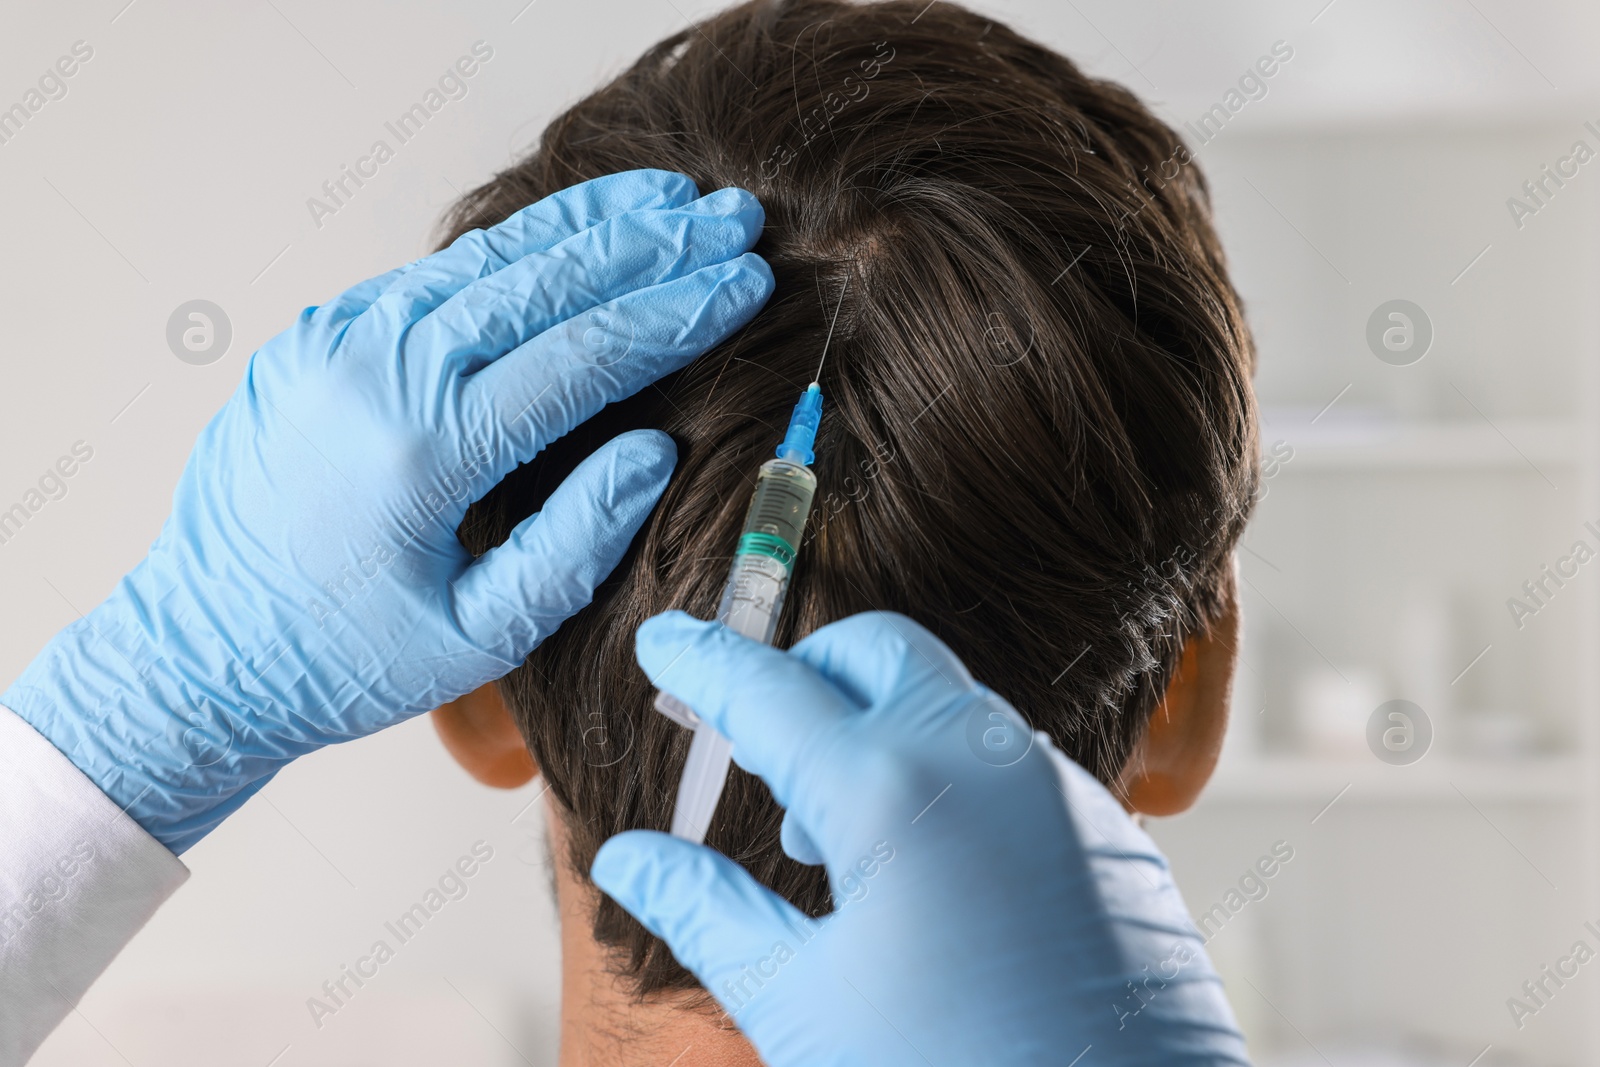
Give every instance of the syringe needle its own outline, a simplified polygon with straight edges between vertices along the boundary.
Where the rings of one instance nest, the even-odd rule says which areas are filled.
[[[830,326],[816,373],[814,375],[812,384],[820,383],[820,373],[831,341],[831,337],[839,315],[849,283],[849,275],[847,274],[835,312],[830,322]]]

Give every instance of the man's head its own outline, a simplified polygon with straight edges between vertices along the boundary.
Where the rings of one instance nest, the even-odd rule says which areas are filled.
[[[1141,809],[1164,814],[1188,804],[1214,762],[1234,644],[1232,552],[1257,481],[1250,341],[1212,229],[1204,184],[1175,135],[1121,87],[1085,78],[1069,60],[950,3],[749,2],[659,43],[628,71],[554,120],[531,155],[464,198],[451,215],[448,236],[497,221],[558,189],[602,174],[647,166],[685,172],[705,191],[731,184],[753,191],[767,211],[759,252],[777,279],[773,299],[748,327],[667,380],[609,409],[511,476],[469,512],[460,536],[478,554],[501,542],[595,445],[629,428],[666,430],[680,447],[675,478],[630,554],[595,599],[499,684],[520,736],[511,733],[492,693],[440,715],[441,733],[488,781],[513,782],[540,768],[560,809],[566,863],[582,876],[603,840],[627,828],[667,828],[689,734],[652,710],[652,688],[633,660],[634,629],[669,606],[712,617],[758,464],[770,456],[838,314],[821,381],[828,400],[813,467],[821,484],[777,636],[779,646],[858,610],[894,609],[920,620],[1062,749]],[[813,915],[830,908],[824,873],[789,860],[779,846],[780,812],[759,782],[735,769],[707,840]],[[642,994],[694,985],[661,944],[608,900],[599,900],[592,932]],[[487,768],[473,754],[472,722],[484,727],[499,764]]]

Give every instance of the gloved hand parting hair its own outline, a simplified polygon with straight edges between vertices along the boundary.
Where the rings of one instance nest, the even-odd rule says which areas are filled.
[[[836,911],[811,920],[722,854],[660,833],[632,830],[606,842],[591,869],[595,882],[662,939],[724,1007],[770,1067],[1005,1063],[1153,1065],[1246,1064],[1246,1053],[1223,993],[1159,851],[1102,786],[1027,726],[1015,709],[978,682],[937,638],[907,617],[883,613],[859,614],[820,629],[784,653],[674,611],[648,621],[637,634],[637,658],[656,685],[684,701],[732,740],[735,761],[764,780],[785,810],[783,847],[799,861],[826,863]]]
[[[175,852],[191,846],[292,759],[321,746],[362,736],[445,702],[508,672],[590,596],[621,557],[665,485],[676,459],[671,439],[656,432],[626,433],[591,455],[507,543],[474,562],[455,536],[465,509],[510,471],[604,406],[675,370],[747,322],[771,294],[772,272],[750,250],[763,227],[763,210],[748,192],[727,188],[701,198],[689,178],[664,171],[632,171],[571,187],[417,262],[361,283],[298,321],[255,353],[235,394],[200,435],[176,490],[172,513],[148,555],[98,608],[60,633],[0,698],[46,737],[144,827]]]

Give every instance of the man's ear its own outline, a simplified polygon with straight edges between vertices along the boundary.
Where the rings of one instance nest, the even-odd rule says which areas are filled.
[[[538,773],[538,769],[513,721],[496,683],[490,683],[432,711],[431,718],[444,746],[459,764],[477,781],[493,787],[511,789],[525,784]]]
[[[1185,643],[1180,663],[1141,740],[1119,778],[1117,791],[1130,811],[1156,816],[1176,815],[1192,806],[1214,771],[1228,722],[1231,685],[1237,653],[1239,618],[1235,579],[1230,571],[1226,589],[1227,609],[1206,632],[1191,636]]]

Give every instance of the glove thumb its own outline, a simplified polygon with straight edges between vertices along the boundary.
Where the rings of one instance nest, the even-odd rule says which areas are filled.
[[[658,431],[642,430],[619,435],[587,457],[548,498],[543,509],[517,526],[506,542],[480,557],[452,587],[456,621],[472,647],[514,666],[569,617],[589,603],[598,584],[615,568],[667,485],[677,457],[671,437]]]
[[[777,894],[756,881],[745,869],[713,849],[656,832],[639,830],[622,833],[608,840],[599,850],[590,874],[597,885],[670,947],[676,959],[690,970],[744,1029],[748,1021],[743,1014],[756,989],[745,974],[761,959],[778,956],[780,961],[816,935],[815,923]]]
[[[781,825],[780,842],[785,853],[799,863],[810,866],[817,866],[825,864],[825,857],[791,810],[785,812]]]

